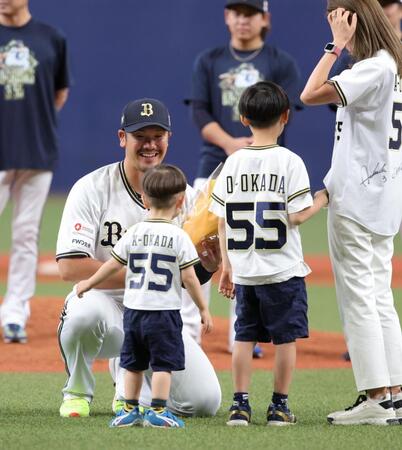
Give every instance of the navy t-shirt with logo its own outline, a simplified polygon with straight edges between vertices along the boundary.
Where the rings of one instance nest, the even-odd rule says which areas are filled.
[[[55,106],[55,91],[68,87],[70,83],[66,42],[62,34],[54,28],[38,21],[31,19],[26,25],[19,27],[12,27],[0,25],[0,170],[21,169],[32,169],[53,170],[58,157],[58,143],[56,131],[57,117]]]
[[[278,84],[286,91],[292,106],[300,105],[301,80],[299,70],[295,61],[289,54],[275,47],[265,44],[261,51],[254,57],[251,55],[255,52],[234,50],[235,54],[244,61],[239,61],[234,58],[228,45],[206,50],[199,55],[194,64],[191,101],[200,101],[208,105],[208,111],[216,122],[230,135],[234,137],[250,136],[250,131],[242,125],[239,118],[238,103],[242,92],[248,87],[259,81],[269,80]],[[220,162],[226,160],[226,155],[222,149],[204,141],[201,151],[201,158],[198,170],[197,177],[208,177]]]

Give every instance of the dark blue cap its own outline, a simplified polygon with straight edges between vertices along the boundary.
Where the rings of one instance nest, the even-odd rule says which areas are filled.
[[[260,12],[264,13],[268,12],[268,1],[266,0],[227,0],[226,5],[225,7],[230,9],[231,8],[235,6],[242,5],[248,6],[253,8]]]
[[[121,128],[128,132],[133,132],[148,126],[159,126],[167,131],[171,131],[171,124],[169,112],[164,104],[158,100],[151,98],[145,98],[132,101],[125,106],[122,113],[121,122]]]

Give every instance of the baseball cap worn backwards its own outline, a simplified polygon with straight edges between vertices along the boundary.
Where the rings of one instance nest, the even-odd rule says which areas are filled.
[[[159,126],[167,131],[171,131],[171,124],[169,112],[164,104],[158,100],[151,98],[145,98],[132,101],[125,106],[122,113],[121,122],[121,128],[128,132],[133,132],[148,126]]]
[[[225,7],[230,9],[230,8],[234,6],[241,5],[249,6],[259,11],[260,12],[264,13],[268,12],[268,1],[266,0],[227,0],[226,5]]]

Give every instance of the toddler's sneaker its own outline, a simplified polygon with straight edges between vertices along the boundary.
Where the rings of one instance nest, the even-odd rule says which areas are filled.
[[[396,415],[390,395],[389,394],[382,400],[372,399],[364,395],[359,395],[354,405],[342,411],[333,412],[327,416],[327,420],[330,424],[337,425],[355,425],[362,424],[385,425],[396,423]]]
[[[267,415],[267,425],[274,426],[282,426],[293,425],[297,422],[295,415],[291,412],[286,404],[277,404],[271,403],[268,408]]]
[[[229,426],[248,426],[251,420],[251,410],[250,406],[246,403],[241,404],[235,401],[232,405],[229,410],[230,411],[229,420],[225,423]]]
[[[169,428],[184,428],[184,422],[168,410],[165,407],[162,411],[158,412],[152,409],[147,410],[145,414],[144,421],[144,427]]]
[[[120,427],[143,426],[144,416],[141,412],[138,406],[128,412],[123,409],[119,411],[116,415],[116,417],[111,420],[109,424],[110,428]]]

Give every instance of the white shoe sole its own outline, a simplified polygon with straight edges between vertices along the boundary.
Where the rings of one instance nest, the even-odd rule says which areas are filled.
[[[269,421],[268,423],[267,421],[267,426],[291,426],[296,425],[296,422],[291,422],[273,421]]]
[[[226,421],[226,425],[234,427],[239,426],[248,426],[249,422],[248,422],[245,420],[231,420],[227,422]]]
[[[134,422],[129,424],[125,424],[119,425],[121,424],[115,425],[109,425],[110,428],[118,428],[135,427],[141,427],[143,426],[143,422],[141,421],[137,421],[139,422]]]
[[[147,421],[144,421],[143,424],[144,427],[149,427],[163,429],[178,429],[183,428],[185,427],[173,426],[164,426],[154,425]]]
[[[26,344],[27,342],[27,338],[6,338],[6,337],[3,339],[4,343],[8,344],[15,343]]]
[[[387,418],[370,418],[351,420],[346,420],[327,418],[328,423],[332,425],[342,425],[346,426],[349,425],[366,425],[364,424],[373,425],[378,425],[383,426],[390,425],[392,421],[398,420],[394,417],[389,417]]]

